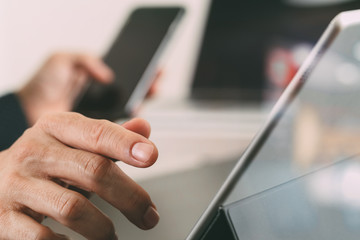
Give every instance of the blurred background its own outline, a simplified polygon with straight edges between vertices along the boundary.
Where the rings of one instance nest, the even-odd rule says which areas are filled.
[[[97,0],[84,1],[80,0],[70,1],[53,1],[37,0],[29,2],[17,0],[13,1],[0,0],[0,29],[2,33],[0,48],[1,79],[0,88],[1,93],[17,88],[26,82],[29,78],[48,56],[55,51],[63,50],[74,51],[85,51],[101,56],[110,46],[133,8],[142,5],[182,5],[186,7],[187,11],[186,17],[181,24],[171,44],[170,51],[164,54],[166,59],[166,64],[164,76],[168,81],[163,81],[166,86],[162,86],[166,91],[159,90],[159,94],[175,97],[184,96],[187,83],[185,79],[189,79],[189,70],[192,66],[194,61],[194,55],[198,46],[205,15],[208,7],[208,1],[172,0],[124,0],[120,1],[110,0],[105,2]]]
[[[0,94],[17,89],[25,83],[49,55],[57,51],[85,51],[102,56],[111,45],[131,11],[138,6],[181,5],[186,9],[186,13],[158,64],[163,73],[160,77],[154,97],[146,100],[137,115],[146,118],[152,125],[152,140],[158,145],[160,152],[159,161],[150,169],[137,169],[119,164],[131,177],[140,182],[153,198],[159,209],[162,219],[158,227],[148,232],[140,231],[130,224],[116,211],[96,197],[92,200],[114,220],[120,236],[126,239],[184,239],[208,204],[235,163],[263,123],[271,107],[293,76],[333,17],[341,11],[360,8],[360,0],[263,0],[249,1],[227,0],[108,0],[104,1],[96,0],[49,1],[41,0],[26,1],[14,0],[10,1],[0,0],[0,70]],[[82,238],[48,219],[46,224],[77,239]]]
[[[171,98],[186,98],[190,96],[196,99],[239,99],[243,101],[262,101],[264,97],[264,89],[268,89],[270,85],[284,86],[291,78],[329,22],[340,11],[355,9],[360,6],[359,1],[353,0],[279,0],[269,1],[263,0],[239,2],[232,0],[204,0],[200,1],[180,0],[132,0],[114,1],[110,0],[105,3],[98,0],[85,1],[76,0],[71,2],[37,0],[29,2],[1,0],[0,30],[3,34],[0,45],[1,49],[0,63],[2,67],[0,87],[0,94],[12,90],[24,84],[47,56],[56,51],[62,50],[75,51],[86,51],[101,56],[105,53],[118,33],[132,9],[142,5],[183,5],[186,9],[186,14],[159,66],[164,72],[156,96]]]

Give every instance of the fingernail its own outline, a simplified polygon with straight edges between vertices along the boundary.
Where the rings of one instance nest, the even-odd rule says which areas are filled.
[[[148,229],[153,228],[159,222],[160,216],[159,218],[159,213],[151,206],[150,205],[145,214],[143,218],[143,222],[144,226]]]
[[[133,146],[132,151],[132,156],[137,160],[141,162],[147,162],[150,158],[154,150],[154,149],[153,145],[145,143],[137,143]]]

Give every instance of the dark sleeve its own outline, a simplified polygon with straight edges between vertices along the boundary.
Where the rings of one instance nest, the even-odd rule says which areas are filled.
[[[28,127],[28,124],[25,116],[19,101],[15,94],[8,94],[0,98],[0,151],[4,150],[10,147],[23,133]]]

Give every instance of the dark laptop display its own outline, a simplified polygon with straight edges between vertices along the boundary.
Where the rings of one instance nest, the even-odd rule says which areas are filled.
[[[360,235],[360,82],[360,10],[343,13],[337,16],[330,25],[274,108],[270,117],[264,128],[257,136],[244,154],[210,206],[187,239],[224,239],[263,240],[312,239],[316,240],[359,239]]]
[[[250,1],[228,0],[212,0],[210,9],[196,68],[193,79],[191,95],[195,99],[230,99],[248,102],[261,101],[264,96],[264,88],[267,88],[266,59],[268,53],[274,44],[284,46],[300,44],[308,44],[313,46],[333,17],[338,13],[342,11],[360,8],[360,1],[340,1],[345,3],[330,4],[316,8],[311,4],[307,7],[288,4],[286,0],[262,0]]]

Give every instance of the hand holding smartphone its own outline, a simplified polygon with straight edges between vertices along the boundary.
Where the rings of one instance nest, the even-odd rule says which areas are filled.
[[[157,74],[157,64],[160,56],[168,43],[170,38],[184,13],[183,7],[142,7],[134,10],[128,18],[124,26],[107,53],[103,58],[104,62],[115,72],[115,79],[113,83],[109,85],[102,85],[92,80],[88,87],[80,97],[74,109],[76,111],[93,118],[102,118],[110,120],[116,120],[120,118],[130,116],[132,113],[143,100]]]

